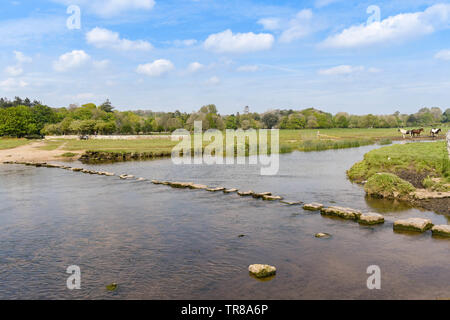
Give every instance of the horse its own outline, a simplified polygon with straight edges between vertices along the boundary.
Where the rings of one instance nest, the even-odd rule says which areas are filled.
[[[410,135],[410,130],[407,130],[401,129],[399,127],[398,132],[400,132],[402,134],[403,138],[404,140],[406,135]]]
[[[430,132],[430,134],[434,139],[435,135],[438,135],[442,130],[439,128],[432,128]]]
[[[420,136],[421,132],[422,132],[425,130],[422,128],[418,129],[411,130],[411,133],[412,137],[417,136],[415,135]]]

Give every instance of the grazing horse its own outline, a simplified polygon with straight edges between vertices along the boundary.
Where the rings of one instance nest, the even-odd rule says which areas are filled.
[[[410,135],[410,131],[408,130],[400,129],[399,127],[398,132],[400,132],[402,134],[403,138],[404,140],[406,135]]]
[[[415,135],[420,136],[421,132],[422,132],[425,130],[422,128],[418,129],[411,130],[411,133],[412,137],[417,136]]]
[[[432,128],[430,132],[430,134],[433,138],[441,132],[441,129],[439,128]]]

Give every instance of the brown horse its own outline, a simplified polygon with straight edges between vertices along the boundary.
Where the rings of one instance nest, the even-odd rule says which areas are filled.
[[[414,137],[417,135],[418,136],[420,136],[421,132],[422,132],[425,130],[422,128],[418,129],[411,130],[411,136]]]

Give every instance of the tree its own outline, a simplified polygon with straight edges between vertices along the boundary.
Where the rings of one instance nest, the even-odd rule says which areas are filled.
[[[108,99],[98,108],[103,111],[109,113],[113,112],[114,107],[111,104],[110,100]]]
[[[30,108],[25,106],[17,106],[0,110],[0,136],[6,136],[23,137],[27,135],[33,134],[37,134],[38,132],[34,117],[32,112]]]
[[[267,128],[272,129],[277,124],[279,120],[278,116],[274,113],[267,113],[262,117],[262,121],[266,126]]]

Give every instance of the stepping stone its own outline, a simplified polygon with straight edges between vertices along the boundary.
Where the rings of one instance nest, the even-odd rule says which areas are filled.
[[[435,235],[447,237],[450,237],[450,225],[436,225],[432,227],[432,234]]]
[[[385,222],[384,216],[380,214],[376,213],[365,213],[360,215],[358,221],[360,224],[369,225],[381,224]]]
[[[71,171],[78,172],[80,172],[84,169],[80,168],[70,168]]]
[[[225,188],[223,187],[219,187],[215,188],[207,188],[206,191],[213,192],[217,192],[225,190]]]
[[[152,180],[150,181],[154,184],[162,184],[162,181],[156,180]]]
[[[316,233],[315,236],[317,238],[330,238],[331,236],[330,234],[326,233]]]
[[[147,179],[141,177],[136,180],[138,181],[146,181]]]
[[[304,210],[314,211],[318,211],[322,209],[324,207],[323,204],[315,203],[311,203],[309,204],[305,204],[303,207]]]
[[[121,179],[129,179],[134,178],[134,175],[130,175],[125,174],[121,175],[118,177]]]
[[[239,191],[237,192],[239,196],[251,196],[255,193],[252,191],[248,191],[242,192],[244,191]]]
[[[274,201],[280,200],[284,199],[280,196],[276,196],[266,195],[264,197],[263,195],[263,200],[268,201]]]
[[[279,202],[281,202],[281,203],[291,206],[296,205],[300,205],[304,203],[301,201],[289,201],[283,200]]]
[[[362,213],[359,211],[354,209],[341,207],[333,206],[332,207],[326,208],[322,208],[321,210],[321,214],[325,216],[335,216],[343,219],[352,220],[358,220],[358,219]]]
[[[170,182],[169,185],[174,188],[187,188],[194,184],[191,182]]]
[[[394,227],[393,225],[394,230],[409,231],[420,232],[424,232],[429,229],[433,228],[433,224],[430,219],[416,218],[410,218],[408,219],[398,220],[394,222]]]
[[[263,193],[253,193],[252,196],[254,198],[263,198],[265,196],[270,196],[273,194],[270,192],[265,192]]]
[[[207,189],[208,187],[206,185],[198,184],[191,184],[193,185],[189,186],[189,188],[199,190]]]
[[[258,278],[263,278],[272,276],[276,274],[276,268],[273,266],[262,264],[252,264],[254,265],[250,265],[248,269],[251,274]]]
[[[222,191],[225,193],[233,193],[238,192],[238,189],[234,188],[230,188],[232,189],[226,189]]]

